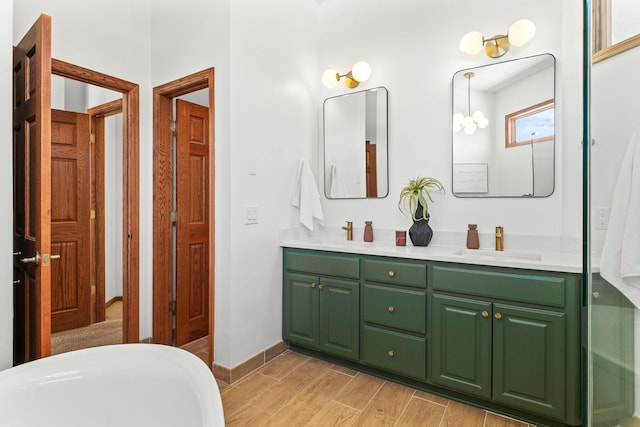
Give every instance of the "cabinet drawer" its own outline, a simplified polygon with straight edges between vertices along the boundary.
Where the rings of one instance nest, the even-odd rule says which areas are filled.
[[[426,291],[422,290],[410,290],[370,284],[364,284],[364,309],[363,311],[364,321],[377,324],[409,331],[422,334],[426,333]]]
[[[320,274],[321,275],[329,275],[357,279],[359,278],[359,261],[356,256],[346,255],[328,254],[317,252],[289,250],[284,250],[284,266],[285,270]]]
[[[368,326],[364,325],[363,350],[363,361],[368,364],[379,368],[385,370],[422,380],[426,380],[426,339],[422,338]]]
[[[426,288],[426,273],[427,269],[425,263],[383,259],[363,259],[364,278],[368,281],[384,282],[384,283]]]
[[[547,274],[539,272],[531,272],[531,274],[506,272],[489,269],[484,269],[455,266],[433,265],[431,278],[434,289],[492,298],[558,307],[565,307],[565,299],[567,282],[574,279],[567,276]]]

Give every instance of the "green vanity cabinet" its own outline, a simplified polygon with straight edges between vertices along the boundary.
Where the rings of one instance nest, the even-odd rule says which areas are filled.
[[[424,381],[426,380],[426,329],[427,299],[426,262],[420,261],[367,257],[362,259],[363,278],[362,313],[362,339],[363,345],[362,362],[383,370]]]
[[[591,340],[593,371],[593,401],[592,420],[594,424],[611,425],[617,425],[620,419],[632,416],[634,411],[634,306],[614,287],[598,275],[594,275],[592,283],[591,308],[592,329]]]
[[[283,295],[283,338],[289,342],[350,360],[359,360],[359,283],[357,279],[359,272],[359,262],[357,257],[329,255],[291,250],[285,252],[284,264],[285,268]],[[343,277],[335,277],[331,274],[343,274]]]
[[[530,272],[501,268],[436,264],[432,266],[431,277],[433,289],[431,327],[432,333],[431,356],[431,380],[434,384],[574,425],[580,422],[580,355],[579,280],[572,275],[558,273]]]

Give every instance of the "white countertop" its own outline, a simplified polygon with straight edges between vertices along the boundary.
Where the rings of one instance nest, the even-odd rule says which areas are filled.
[[[392,230],[378,230],[378,235],[386,237],[370,242],[362,241],[362,233],[354,229],[354,240],[350,241],[346,240],[346,232],[341,232],[345,236],[337,237],[335,232],[321,233],[308,233],[286,230],[281,233],[281,247],[296,248],[334,252],[384,256],[400,258],[494,266],[524,269],[576,273],[582,273],[582,256],[579,250],[575,250],[575,241],[568,244],[559,242],[557,238],[547,242],[547,251],[535,244],[542,236],[510,236],[510,248],[505,237],[505,251],[495,251],[491,247],[486,249],[482,246],[489,246],[487,236],[481,237],[481,248],[476,250],[466,249],[466,233],[445,233],[437,242],[435,238],[428,247],[414,247],[407,235],[407,246],[397,246],[390,236],[396,236]],[[573,250],[553,252],[567,246]],[[454,244],[461,241],[460,245]],[[527,249],[521,249],[524,245]]]

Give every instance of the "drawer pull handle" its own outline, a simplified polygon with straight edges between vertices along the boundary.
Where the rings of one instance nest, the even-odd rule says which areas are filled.
[[[502,315],[499,313],[497,313],[494,315],[495,319],[499,320],[502,319]]]
[[[389,277],[393,278],[395,276],[395,272],[393,271],[389,271],[388,274]]]
[[[389,313],[393,313],[395,310],[394,306],[389,306],[388,309]]]
[[[482,315],[483,318],[487,318],[489,315],[490,314],[486,311],[482,311],[481,315]]]
[[[390,357],[394,357],[394,352],[393,350],[389,350],[388,352],[388,356]]]
[[[324,289],[324,285],[323,284],[319,284],[318,287],[320,290]]]
[[[311,288],[315,288],[316,287],[316,283],[314,282],[310,284]]]
[[[599,298],[600,294],[598,291],[594,291],[596,292],[592,292],[594,293],[592,294],[595,299]]]

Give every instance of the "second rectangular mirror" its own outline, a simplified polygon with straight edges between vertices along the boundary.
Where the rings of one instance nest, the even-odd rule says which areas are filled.
[[[552,194],[554,189],[555,113],[555,57],[550,54],[544,54],[458,71],[453,78],[453,136],[452,193],[458,197],[546,197]]]

